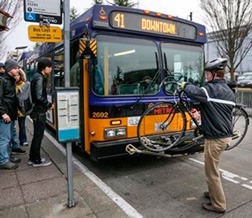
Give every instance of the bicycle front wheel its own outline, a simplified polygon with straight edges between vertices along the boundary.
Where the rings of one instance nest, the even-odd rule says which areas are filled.
[[[137,131],[139,141],[143,146],[149,150],[156,152],[161,152],[171,148],[176,145],[184,134],[186,127],[186,117],[184,112],[180,108],[177,104],[160,102],[154,105],[146,110],[141,117],[138,124]]]
[[[239,145],[244,138],[247,132],[249,123],[249,119],[247,114],[243,107],[236,105],[232,113],[233,119],[232,123],[233,127],[233,133],[232,140],[229,147],[225,150],[230,150]]]

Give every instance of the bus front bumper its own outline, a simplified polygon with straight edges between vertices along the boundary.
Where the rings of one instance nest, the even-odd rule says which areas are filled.
[[[139,149],[143,149],[137,138],[134,138],[130,139],[124,139],[115,141],[99,142],[93,142],[91,145],[91,159],[95,161],[98,161],[104,159],[129,155],[129,154],[126,150],[126,146],[129,144],[135,145],[134,146]],[[167,150],[165,153],[173,155],[182,154],[193,154],[197,152],[202,152],[203,148],[202,143],[203,145],[204,141],[198,141],[200,142],[194,144],[196,145],[184,151],[183,152],[174,150]],[[191,138],[195,138],[193,132],[189,132],[189,134],[187,134],[187,137]]]

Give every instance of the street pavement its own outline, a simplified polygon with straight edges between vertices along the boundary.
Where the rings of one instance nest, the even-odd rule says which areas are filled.
[[[0,218],[53,218],[62,217],[73,218],[78,217],[93,218],[97,217],[108,218],[114,217],[117,218],[132,217],[117,205],[113,199],[102,190],[88,177],[84,173],[76,164],[73,165],[74,199],[75,207],[69,207],[68,194],[66,158],[64,154],[56,147],[52,143],[47,137],[44,137],[41,151],[42,156],[51,160],[52,164],[46,167],[38,167],[36,168],[27,164],[29,150],[30,146],[21,148],[27,150],[27,154],[23,155],[15,155],[16,157],[20,157],[22,161],[17,169],[13,170],[0,170]],[[28,141],[30,145],[31,139],[32,129],[27,128]],[[28,124],[30,122],[27,118]]]
[[[102,183],[86,168],[81,168],[79,164],[73,163],[74,200],[75,206],[70,208],[69,205],[68,194],[66,158],[64,154],[54,143],[49,137],[44,137],[41,150],[42,156],[51,160],[52,164],[46,167],[34,167],[27,164],[29,150],[30,146],[21,148],[27,150],[27,154],[23,155],[15,155],[23,160],[17,169],[13,170],[0,170],[0,218],[53,218],[62,217],[73,218],[78,217],[93,218],[97,217],[106,218],[143,217],[122,199],[107,188],[102,188],[97,184]],[[30,145],[33,130],[31,121],[27,118],[27,131],[28,141]],[[247,110],[251,117],[251,110]]]

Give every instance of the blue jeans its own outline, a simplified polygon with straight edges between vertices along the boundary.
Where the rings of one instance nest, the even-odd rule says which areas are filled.
[[[19,133],[19,139],[20,145],[23,145],[26,141],[27,143],[26,129],[25,125],[26,117],[27,116],[22,116],[24,117],[18,117]]]
[[[11,139],[10,141],[11,149],[15,149],[20,147],[19,143],[18,142],[17,134],[15,125],[15,121],[12,121],[11,124]]]
[[[10,149],[9,145],[11,138],[11,123],[6,124],[1,118],[0,120],[0,165],[2,165],[8,162],[9,161],[9,157]]]
[[[41,160],[40,151],[42,140],[43,139],[46,122],[46,113],[42,113],[38,114],[35,114],[32,116],[31,117],[33,121],[33,130],[34,128],[33,138],[31,144],[29,158],[33,163],[39,163]]]

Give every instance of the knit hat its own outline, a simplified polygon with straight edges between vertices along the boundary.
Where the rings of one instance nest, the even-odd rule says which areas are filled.
[[[10,59],[8,59],[7,61],[6,59],[5,66],[5,72],[7,72],[7,73],[11,71],[13,69],[19,67],[18,62],[14,60]]]
[[[4,63],[0,62],[0,67],[5,67]]]

